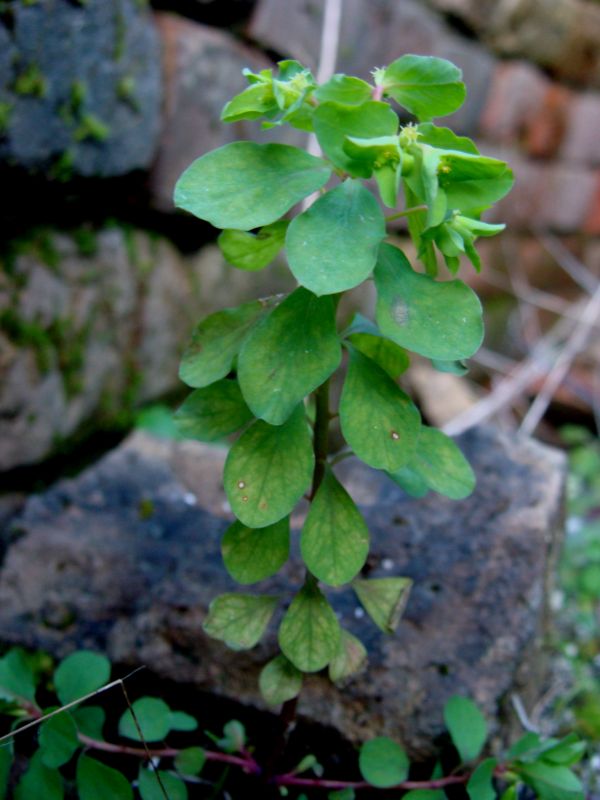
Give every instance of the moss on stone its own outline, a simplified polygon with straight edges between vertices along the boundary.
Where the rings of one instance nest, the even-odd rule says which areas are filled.
[[[72,231],[72,236],[77,248],[79,255],[86,257],[93,257],[98,252],[98,245],[96,232],[87,226],[82,226]]]
[[[87,140],[92,140],[100,142],[106,141],[110,135],[110,127],[95,115],[91,113],[86,113],[82,115],[78,126],[74,132],[74,137],[75,141],[79,142]]]
[[[14,107],[12,103],[5,101],[0,103],[0,138],[7,133],[10,124],[10,120]]]
[[[47,91],[47,82],[39,67],[35,64],[31,62],[17,77],[14,84],[14,90],[17,95],[26,96],[41,98],[45,96]]]

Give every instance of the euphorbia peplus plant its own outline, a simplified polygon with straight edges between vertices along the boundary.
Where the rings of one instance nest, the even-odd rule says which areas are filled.
[[[466,95],[459,68],[443,59],[406,55],[373,73],[374,83],[339,74],[318,86],[311,73],[296,61],[281,61],[278,71],[244,72],[250,85],[223,108],[223,122],[262,118],[265,129],[286,124],[316,134],[323,158],[285,144],[233,142],[200,157],[181,175],[175,190],[175,204],[222,230],[218,242],[227,262],[242,270],[264,269],[283,248],[298,287],[288,295],[261,299],[215,313],[199,323],[181,363],[180,377],[194,390],[177,413],[180,426],[192,437],[212,442],[241,430],[228,455],[224,471],[224,488],[237,521],[223,534],[222,553],[227,570],[240,584],[253,584],[274,575],[289,558],[290,514],[306,494],[311,504],[299,538],[307,574],[284,615],[277,634],[281,653],[263,669],[259,683],[265,699],[274,704],[293,699],[301,689],[302,675],[327,668],[335,682],[358,670],[367,658],[363,644],[341,626],[321,587],[350,586],[375,624],[388,633],[396,629],[412,582],[407,577],[359,578],[369,552],[369,532],[358,508],[336,477],[327,442],[332,412],[328,384],[347,353],[347,367],[338,410],[341,432],[351,452],[417,497],[433,490],[456,500],[470,495],[476,481],[458,446],[440,431],[422,424],[418,409],[397,383],[413,352],[430,359],[437,370],[463,373],[463,361],[477,352],[483,337],[482,309],[476,294],[461,280],[438,280],[438,255],[454,277],[464,254],[480,270],[475,238],[497,234],[504,226],[481,222],[480,215],[510,190],[514,178],[506,163],[481,155],[473,142],[431,122],[460,108]],[[229,593],[215,598],[203,628],[235,649],[253,648],[264,634],[281,598],[263,594]],[[336,310],[341,294],[373,277],[377,294],[375,323],[357,314],[347,329],[337,329]],[[401,250],[389,241],[386,223],[404,216],[425,272],[414,268]],[[319,197],[289,220],[287,213],[315,192]],[[417,120],[401,125],[394,103]]]

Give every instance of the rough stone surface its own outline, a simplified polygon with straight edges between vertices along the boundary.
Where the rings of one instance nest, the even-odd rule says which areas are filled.
[[[177,375],[181,354],[197,321],[207,313],[291,287],[290,273],[279,264],[256,275],[226,266],[217,247],[211,245],[193,256],[183,257],[168,241],[146,233],[118,228],[106,228],[84,242],[95,251],[86,255],[81,252],[82,241],[78,235],[39,233],[20,247],[17,255],[0,265],[0,471],[41,461],[85,426],[88,430],[109,426],[139,405],[182,387]]]
[[[91,0],[85,3],[73,3],[66,0],[44,0],[34,3],[11,1],[3,4],[0,26],[0,159],[29,169],[52,173],[57,170],[64,174],[113,176],[148,167],[154,155],[159,134],[161,95],[160,44],[150,13],[134,0]]]
[[[359,611],[356,601],[347,590],[330,593],[343,624],[362,637],[370,650],[370,668],[340,692],[319,675],[310,677],[300,703],[300,714],[337,727],[353,740],[384,733],[401,738],[416,757],[430,755],[434,738],[442,731],[442,705],[453,692],[469,693],[494,720],[501,705],[516,691],[527,707],[542,690],[544,669],[540,643],[546,627],[546,605],[563,512],[564,464],[561,454],[530,441],[510,439],[488,428],[466,433],[459,441],[479,475],[474,497],[457,503],[434,496],[413,502],[380,474],[347,460],[339,473],[365,514],[374,539],[367,571],[371,576],[410,575],[416,583],[397,635],[384,638]],[[218,592],[235,589],[220,564],[219,538],[227,523],[227,508],[219,477],[226,452],[190,442],[175,444],[138,435],[76,479],[61,482],[42,496],[32,497],[9,531],[14,540],[0,572],[0,634],[5,641],[46,648],[60,657],[75,647],[98,647],[119,663],[146,664],[159,675],[260,705],[256,682],[258,670],[275,651],[274,634],[254,650],[235,654],[202,634],[201,624],[209,602]],[[302,579],[302,567],[295,555],[280,577],[261,583],[259,591],[282,591],[286,600]],[[298,527],[302,511],[292,521]]]

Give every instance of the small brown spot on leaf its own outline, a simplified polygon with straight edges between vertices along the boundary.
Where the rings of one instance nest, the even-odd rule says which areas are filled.
[[[240,490],[241,489],[245,488],[246,485],[244,481],[243,480],[239,480],[241,481],[238,481],[237,486]]]
[[[242,496],[242,502],[247,502],[248,500],[248,496]]]
[[[396,431],[392,430],[390,433],[391,438],[394,440],[399,440],[400,436],[399,435]]]

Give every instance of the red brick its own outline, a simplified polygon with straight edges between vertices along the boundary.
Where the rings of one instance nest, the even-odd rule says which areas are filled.
[[[600,137],[599,133],[600,119],[600,92],[588,92],[575,95],[573,100],[564,142],[561,152],[561,157],[569,161],[594,165],[600,164]]]
[[[526,124],[525,146],[528,154],[534,157],[550,158],[556,155],[563,141],[573,96],[572,92],[559,84],[551,83],[544,94],[541,106],[535,114],[529,115]]]
[[[595,183],[595,190],[591,201],[589,205],[588,213],[583,226],[584,232],[595,235],[600,235],[600,170],[596,170],[593,174],[593,178]]]
[[[524,138],[533,118],[541,112],[549,87],[549,81],[534,67],[522,61],[498,63],[495,71],[487,100],[479,124],[479,130],[482,135],[492,141],[510,144],[515,144]]]

